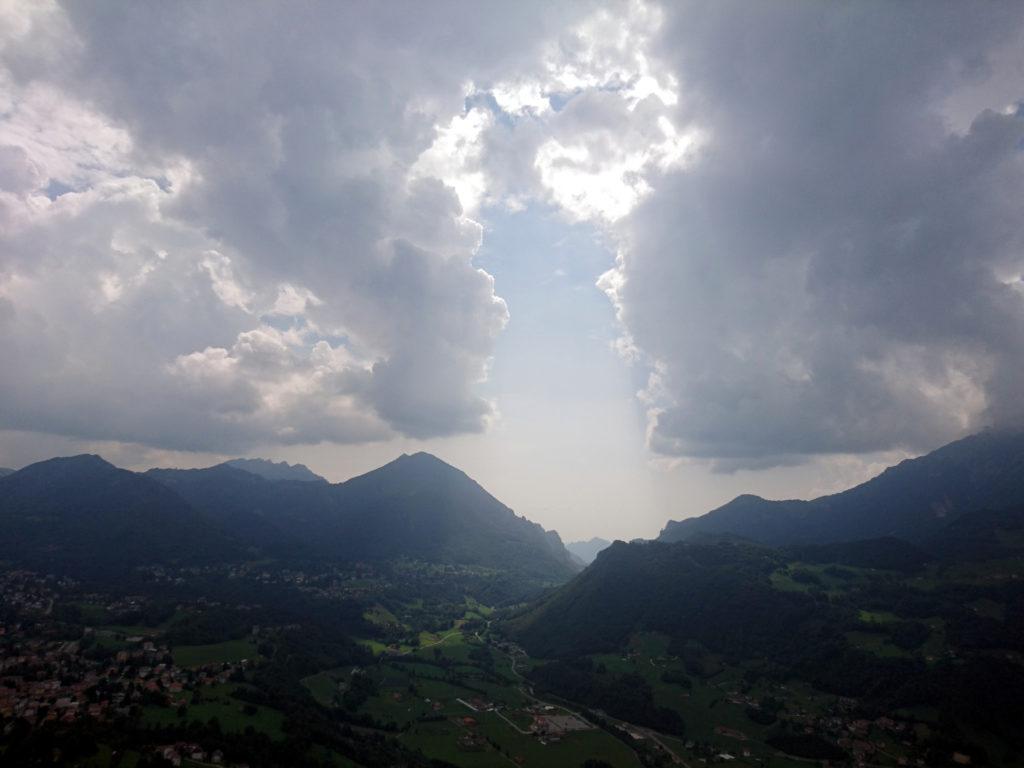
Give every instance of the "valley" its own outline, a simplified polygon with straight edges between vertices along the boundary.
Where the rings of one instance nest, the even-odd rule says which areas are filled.
[[[129,473],[91,457],[41,463],[0,479],[0,512],[10,531],[0,570],[0,762],[13,765],[154,766],[406,766],[475,768],[496,765],[586,768],[724,764],[756,768],[793,768],[815,764],[889,768],[973,765],[1013,768],[1024,754],[1018,726],[1024,711],[1024,508],[964,510],[912,541],[891,536],[824,543],[798,540],[769,546],[735,530],[678,541],[614,542],[579,572],[555,535],[517,516],[457,471],[435,459],[400,460],[352,485],[334,486],[322,480],[270,480],[233,467],[196,471],[200,474]],[[318,538],[345,536],[356,521],[373,519],[376,541],[363,535],[365,557],[331,556]],[[414,529],[431,528],[426,543],[410,541],[409,515]],[[140,513],[151,529],[135,536]],[[994,478],[1010,488],[1013,473]]]
[[[129,594],[90,591],[75,581],[19,571],[5,575],[1,675],[7,686],[0,713],[37,725],[33,731],[7,733],[4,755],[33,754],[39,735],[60,726],[98,740],[98,751],[81,756],[89,766],[177,764],[263,764],[299,750],[322,755],[324,765],[384,765],[400,754],[403,764],[573,766],[701,765],[708,763],[785,768],[826,760],[878,766],[934,765],[960,754],[979,764],[1006,765],[1007,744],[983,724],[920,702],[881,702],[876,692],[839,691],[857,681],[821,678],[823,669],[781,663],[778,656],[720,652],[659,630],[629,631],[619,647],[566,656],[553,651],[531,656],[520,643],[537,645],[522,628],[524,606],[493,607],[471,595],[488,593],[490,575],[409,561],[322,570],[252,562],[227,569],[145,570]],[[1004,635],[1006,647],[965,648],[964,636],[1013,620],[1015,584],[1024,572],[1024,557],[998,570],[988,560],[954,569],[932,565],[914,573],[799,561],[783,562],[767,574],[770,587],[782,600],[794,595],[844,606],[825,665],[875,660],[874,673],[917,675],[969,664],[981,675],[977,655],[1021,665],[1020,635]],[[949,593],[969,599],[966,612],[951,621]],[[566,638],[601,631],[583,623],[565,628]],[[61,686],[30,683],[56,674]],[[894,591],[907,596],[902,605],[889,600]],[[955,738],[950,736],[950,716],[957,720]],[[54,743],[67,750],[66,734]]]

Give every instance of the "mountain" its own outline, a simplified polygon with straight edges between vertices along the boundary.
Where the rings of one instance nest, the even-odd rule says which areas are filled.
[[[16,470],[8,468],[0,467],[0,478],[1,478],[14,473]]]
[[[376,552],[385,558],[402,555],[514,570],[528,570],[531,574],[562,578],[576,571],[558,535],[517,515],[464,473],[425,452],[402,456],[385,466],[337,486],[342,511],[339,546],[344,544],[353,555],[363,552]]]
[[[327,482],[326,479],[316,474],[303,464],[289,464],[285,462],[275,462],[264,459],[256,459],[238,458],[223,463],[229,466],[254,474],[269,480],[292,480],[312,482]]]
[[[241,552],[238,544],[188,505],[179,495],[151,478],[115,467],[94,454],[41,461],[0,479],[0,558],[35,568],[74,573],[111,574],[154,563],[197,563],[230,558]]]
[[[572,657],[578,654],[613,652],[624,648],[630,636],[639,631],[660,631],[670,636],[693,638],[716,650],[733,649],[754,655],[779,642],[780,634],[794,650],[802,644],[802,625],[815,619],[815,602],[803,594],[775,591],[768,577],[786,561],[780,553],[763,548],[728,544],[704,545],[651,542],[624,543],[619,540],[599,554],[593,563],[581,574],[509,624],[511,632],[531,654],[543,657]],[[767,634],[775,638],[770,644],[764,640]]]
[[[146,476],[172,490],[219,527],[233,532],[249,545],[269,556],[289,556],[307,554],[309,550],[289,522],[315,510],[327,515],[332,507],[331,484],[291,480],[273,481],[226,463],[208,468],[192,470],[166,469],[153,469],[146,472]]]
[[[925,456],[901,462],[868,482],[843,492],[809,501],[772,501],[746,494],[702,516],[681,521],[669,521],[658,539],[665,542],[688,540],[698,534],[731,534],[771,545],[823,543],[886,537],[894,537],[920,543],[957,517],[980,509],[1003,509],[1024,504],[1024,431],[987,431],[947,445]]]
[[[505,628],[533,655],[550,658],[621,651],[636,632],[659,632],[682,642],[698,642],[707,650],[737,658],[749,655],[799,660],[815,637],[824,642],[844,631],[863,629],[862,609],[890,612],[884,624],[941,617],[946,623],[946,641],[995,642],[992,647],[1024,647],[1024,634],[990,632],[987,639],[964,629],[965,625],[992,619],[968,601],[984,598],[1004,605],[995,613],[1008,628],[1011,624],[1024,632],[1024,590],[1019,583],[1024,574],[1024,506],[1006,510],[969,512],[947,523],[918,546],[893,537],[854,541],[774,547],[728,539],[711,543],[642,541],[611,544],[584,572],[505,622]]]
[[[784,548],[784,552],[794,559],[803,563],[834,564],[859,568],[892,571],[903,573],[915,573],[921,571],[934,558],[932,553],[903,540],[891,537],[815,545],[801,545]]]
[[[525,674],[541,696],[547,693],[603,710],[623,719],[672,734],[672,718],[658,707],[671,706],[688,723],[723,722],[727,714],[706,711],[725,700],[721,691],[760,689],[760,693],[745,697],[746,710],[734,710],[734,726],[756,735],[759,725],[776,724],[759,738],[789,753],[810,757],[776,720],[774,708],[805,706],[790,698],[791,680],[854,703],[851,718],[906,717],[911,709],[928,706],[953,742],[969,744],[976,736],[1009,757],[991,765],[1020,765],[1020,723],[1024,713],[1024,588],[1024,509],[967,513],[950,522],[920,547],[893,538],[780,548],[732,542],[714,543],[614,542],[579,576],[498,623],[498,629],[534,658]],[[946,765],[953,750],[941,742],[942,759],[929,758],[928,765]],[[827,737],[832,746],[850,745],[845,730]]]
[[[341,560],[411,558],[434,562],[502,569],[546,580],[563,581],[577,570],[557,534],[516,515],[463,472],[426,453],[404,455],[378,469],[340,484],[269,480],[225,464],[202,470],[151,469],[147,475],[166,485],[219,524],[265,546],[298,546],[307,552]]]
[[[995,511],[985,510],[965,514],[937,533],[928,538],[925,544],[929,552],[948,562],[996,560],[1006,560],[1017,556],[1024,551],[1024,507]]]
[[[585,564],[588,565],[595,559],[599,552],[611,545],[611,542],[602,538],[594,537],[587,541],[578,541],[569,543],[565,545],[567,550]]]
[[[0,558],[50,570],[118,572],[143,564],[221,562],[255,556],[310,557],[341,560],[412,559],[498,570],[546,582],[563,582],[578,570],[557,534],[516,515],[461,471],[426,453],[403,456],[383,467],[340,484],[302,479],[272,480],[228,463],[200,470],[157,469],[140,474],[117,468],[94,455],[50,459],[0,478]]]

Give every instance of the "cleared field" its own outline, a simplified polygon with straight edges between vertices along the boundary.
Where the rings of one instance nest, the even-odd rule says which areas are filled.
[[[773,572],[770,577],[771,584],[776,589],[783,591],[808,592],[818,589],[829,594],[838,594],[849,588],[852,584],[863,583],[869,580],[870,576],[886,572],[874,570],[870,571],[850,566],[838,567],[834,565],[802,563],[797,562]]]
[[[469,768],[484,768],[504,764],[517,764],[542,768],[561,768],[565,766],[578,766],[588,759],[602,760],[616,768],[636,768],[640,763],[633,751],[619,740],[600,730],[577,731],[567,734],[556,742],[543,743],[536,738],[518,733],[494,712],[472,714],[477,724],[467,727],[451,720],[415,724],[399,739],[412,749],[420,749],[429,757]]]
[[[331,706],[335,703],[335,699],[339,692],[338,684],[347,680],[351,673],[352,667],[344,667],[325,671],[306,677],[301,680],[302,685],[307,688],[317,702],[325,706]]]
[[[421,636],[422,647],[394,659],[382,658],[379,663],[365,670],[377,682],[378,690],[357,710],[381,723],[393,723],[402,731],[399,740],[408,747],[422,750],[426,756],[468,768],[487,768],[505,764],[556,768],[580,766],[588,758],[600,759],[617,768],[635,768],[641,764],[631,748],[608,733],[598,730],[572,731],[544,743],[535,736],[519,733],[516,729],[526,730],[534,720],[526,708],[534,703],[518,689],[520,681],[512,672],[507,657],[491,650],[469,633],[450,630]],[[311,675],[302,681],[318,701],[329,706],[336,700],[337,683],[350,671],[344,668]],[[491,704],[500,707],[501,713],[486,710]]]
[[[97,632],[102,631],[128,636],[139,636],[152,637],[163,634],[175,623],[184,617],[186,613],[178,611],[165,621],[155,626],[143,625],[120,625],[116,624],[100,625],[96,627]]]
[[[379,604],[376,604],[370,609],[364,612],[363,617],[365,620],[375,625],[384,627],[391,626],[401,626],[401,622],[396,618],[392,612]]]
[[[170,707],[146,707],[143,711],[143,722],[150,725],[163,726],[195,721],[207,723],[216,718],[223,730],[232,733],[241,733],[249,726],[275,740],[284,739],[283,727],[284,715],[279,711],[263,706],[254,706],[235,698],[230,693],[240,686],[230,685],[201,687],[198,703],[193,703],[194,697],[190,696],[185,716],[179,716],[178,711]]]
[[[369,650],[376,655],[384,654],[388,649],[387,645],[376,640],[359,638],[355,641]],[[409,646],[402,646],[399,650],[409,650]]]
[[[910,657],[910,653],[888,642],[885,635],[873,632],[852,631],[844,633],[847,640],[855,647],[884,658],[899,658]]]
[[[466,612],[464,616],[465,619],[485,619],[490,617],[493,613],[493,609],[481,603],[470,597],[466,597]]]
[[[729,754],[736,758],[728,764],[739,766],[784,766],[799,765],[799,761],[780,756],[763,742],[773,727],[753,721],[746,713],[748,705],[742,702],[745,696],[755,701],[770,695],[785,699],[789,705],[810,712],[822,712],[834,698],[816,692],[808,686],[795,681],[788,682],[783,693],[763,685],[745,686],[743,679],[744,668],[723,666],[712,657],[706,667],[719,670],[706,676],[699,676],[686,671],[682,661],[667,654],[668,642],[664,636],[653,633],[644,633],[631,639],[629,656],[609,654],[593,657],[595,662],[603,665],[612,674],[633,673],[641,675],[651,685],[656,705],[672,708],[679,713],[686,725],[686,732],[698,740],[713,745],[718,752]],[[683,759],[697,761],[701,756],[684,749],[687,738],[665,737],[661,739]],[[664,681],[661,676],[670,671],[685,674],[691,681],[691,688]],[[743,750],[750,750],[750,758],[743,758]]]
[[[208,664],[239,662],[245,659],[255,659],[258,654],[255,644],[249,639],[243,639],[208,645],[178,646],[171,651],[175,664],[186,667],[202,666]]]

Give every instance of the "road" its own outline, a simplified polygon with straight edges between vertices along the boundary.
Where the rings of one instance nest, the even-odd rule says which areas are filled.
[[[664,735],[650,729],[607,716],[607,719],[615,725],[628,731],[634,731],[652,740],[669,755],[673,763],[681,765],[685,768],[692,767],[663,741]],[[590,722],[581,714],[556,703],[542,701],[534,695],[532,686],[526,691],[527,685],[526,679],[516,668],[516,656],[506,653],[511,662],[511,670],[513,674],[522,680],[523,684],[519,687],[520,692],[535,702],[544,706],[551,706],[573,715],[589,725],[596,728],[594,724]],[[634,749],[634,754],[640,755]]]
[[[525,730],[520,727],[515,723],[504,715],[499,709],[492,710],[503,720],[513,728],[519,733],[526,736],[532,735],[530,731]]]
[[[691,766],[663,741],[664,735],[654,730],[610,717],[607,718],[618,726],[628,731],[634,731],[651,740],[660,746],[670,757],[673,763],[681,765],[685,768],[691,768]]]
[[[584,717],[581,713],[573,711],[562,705],[552,702],[547,702],[540,699],[535,696],[532,686],[529,686],[527,680],[516,668],[516,656],[500,651],[510,659],[512,673],[522,681],[518,689],[522,694],[534,702],[542,706],[555,708],[572,715],[593,728],[598,727]]]

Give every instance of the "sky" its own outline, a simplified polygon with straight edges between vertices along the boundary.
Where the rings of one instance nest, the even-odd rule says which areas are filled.
[[[51,456],[95,451],[123,467],[206,466],[237,455],[301,462],[335,482],[369,470],[404,452],[427,450],[461,468],[519,513],[560,532],[564,539],[654,537],[667,521],[702,513],[741,493],[801,499],[844,489],[894,463],[984,428],[1024,422],[1024,6],[1019,3],[593,2],[28,3],[0,1],[0,466],[18,467]]]

